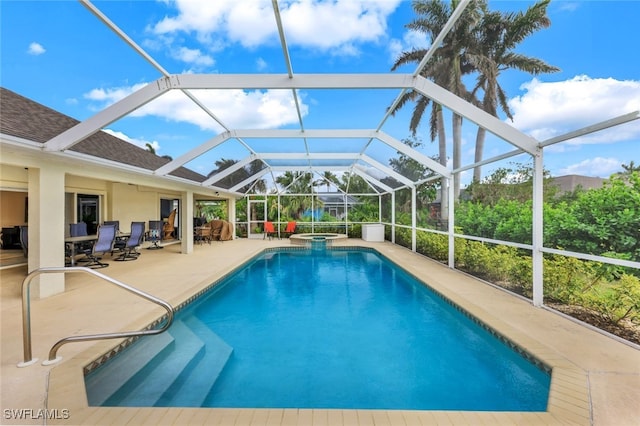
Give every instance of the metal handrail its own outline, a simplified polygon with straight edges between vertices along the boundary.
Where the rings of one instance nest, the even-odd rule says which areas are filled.
[[[18,367],[25,367],[38,361],[32,357],[31,332],[30,303],[30,285],[33,278],[41,274],[54,273],[88,273],[106,281],[165,308],[167,312],[167,320],[163,327],[156,329],[111,333],[65,337],[54,344],[50,351],[48,360],[44,361],[42,365],[49,365],[59,361],[63,358],[55,356],[59,348],[66,343],[118,338],[124,338],[137,336],[154,335],[164,332],[172,323],[174,315],[174,308],[167,302],[140,290],[86,267],[43,267],[35,270],[28,274],[23,281],[22,288],[23,343],[24,353],[24,361],[18,364]]]

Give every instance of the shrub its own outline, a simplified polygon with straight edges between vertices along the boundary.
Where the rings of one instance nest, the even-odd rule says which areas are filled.
[[[448,258],[448,236],[440,234],[437,234],[418,230],[416,238],[416,250],[420,253],[441,262],[447,262]]]
[[[585,296],[583,300],[585,306],[595,311],[604,319],[613,324],[618,325],[621,321],[626,319],[636,323],[640,323],[640,278],[630,275],[624,274],[615,282],[610,282],[600,286],[592,288]]]
[[[583,294],[591,287],[598,284],[599,278],[597,274],[593,271],[593,266],[585,262],[575,258],[560,256],[554,256],[544,260],[544,290],[545,298],[551,301],[566,304],[579,304],[583,297]]]

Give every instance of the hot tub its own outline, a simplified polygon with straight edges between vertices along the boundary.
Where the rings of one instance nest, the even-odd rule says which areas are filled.
[[[344,239],[348,238],[346,234],[328,233],[305,233],[301,234],[294,234],[289,237],[291,243],[298,245],[305,245],[311,242],[316,241],[331,241],[340,239]]]

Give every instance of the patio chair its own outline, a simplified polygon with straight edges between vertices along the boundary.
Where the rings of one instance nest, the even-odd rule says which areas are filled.
[[[173,209],[170,214],[167,220],[168,221],[164,223],[163,228],[163,234],[162,239],[173,239],[174,237],[175,225],[174,227],[175,218],[177,211],[176,209]]]
[[[285,230],[284,231],[285,237],[289,237],[296,232],[297,222],[295,221],[289,221],[286,226]]]
[[[102,262],[98,255],[100,253],[104,254],[112,251],[116,236],[115,225],[104,225],[104,224],[98,227],[97,236],[97,240],[93,246],[91,251],[86,254],[89,262],[86,266],[93,269],[108,267],[109,263]]]
[[[26,226],[20,226],[19,233],[19,239],[21,247],[23,251],[24,257],[28,257],[28,227]]]
[[[124,241],[125,245],[122,249],[122,253],[114,260],[119,261],[125,261],[136,260],[140,254],[137,249],[142,243],[144,237],[145,231],[145,222],[131,222],[131,233],[128,238]]]
[[[267,221],[265,221],[264,226],[264,234],[263,239],[267,238],[272,239],[272,237],[276,232],[274,228],[273,222]]]
[[[125,247],[126,242],[127,238],[119,236],[120,231],[119,226],[119,222],[120,221],[117,220],[113,221],[104,221],[103,224],[106,225],[114,225],[116,229],[116,239],[114,245],[114,251],[122,251]],[[110,254],[113,255],[113,252]]]
[[[212,233],[212,229],[210,224],[204,224],[197,227],[194,232],[195,242],[201,245],[204,241],[211,245]]]

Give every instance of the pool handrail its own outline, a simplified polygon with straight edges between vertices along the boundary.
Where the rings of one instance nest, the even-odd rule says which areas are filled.
[[[22,282],[22,304],[24,361],[16,366],[25,367],[34,364],[38,359],[32,357],[30,305],[30,286],[32,279],[41,274],[56,273],[88,273],[126,290],[145,299],[161,306],[167,311],[165,324],[161,328],[109,333],[65,337],[54,344],[50,350],[48,360],[42,362],[43,365],[50,365],[59,362],[63,357],[57,357],[57,350],[66,343],[140,336],[160,334],[169,328],[173,321],[174,315],[174,308],[167,302],[150,294],[86,267],[43,267],[30,272]]]

